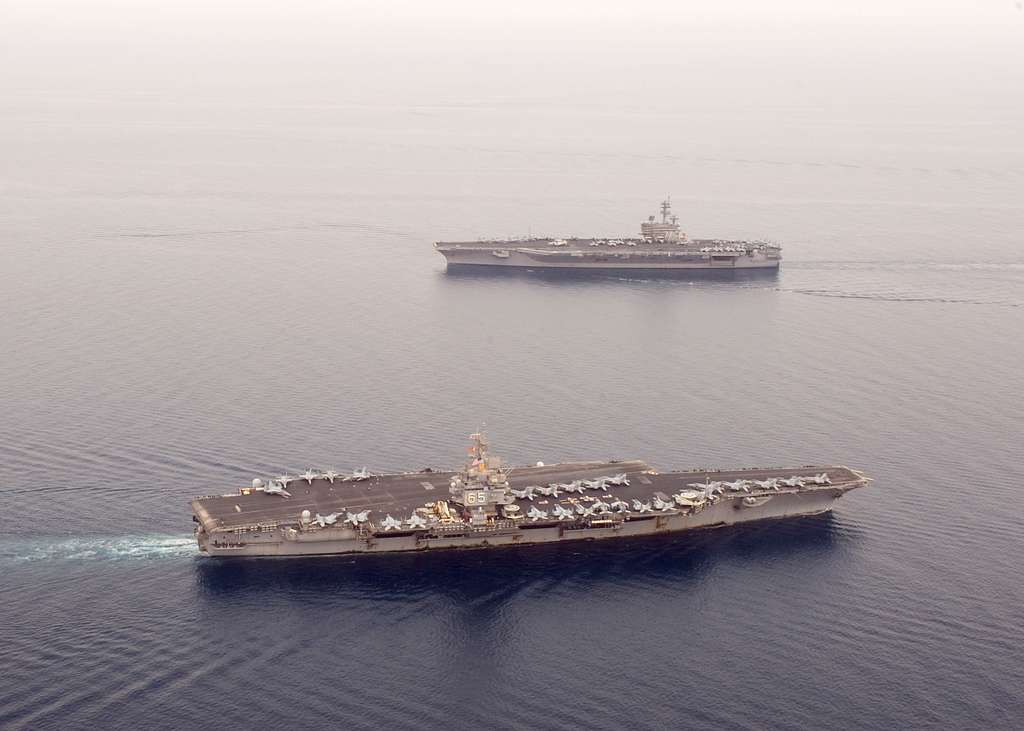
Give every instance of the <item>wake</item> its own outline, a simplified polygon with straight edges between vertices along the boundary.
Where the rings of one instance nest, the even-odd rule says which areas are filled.
[[[88,561],[178,559],[194,556],[196,552],[195,538],[176,535],[150,535],[142,536],[36,539],[0,539],[0,563],[8,564],[41,561]]]

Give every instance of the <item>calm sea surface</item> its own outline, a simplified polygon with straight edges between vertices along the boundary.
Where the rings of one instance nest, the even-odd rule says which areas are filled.
[[[0,108],[0,727],[13,729],[354,728],[1021,728],[1024,724],[1023,414],[1024,410],[1024,17],[1009,3],[969,12],[947,2],[937,17],[677,17],[666,27],[640,15],[556,16],[402,18],[288,15],[176,9],[158,29],[152,7],[75,16],[14,7],[3,35],[14,55]],[[287,469],[404,469],[458,464],[466,436],[485,422],[495,451],[515,463],[619,456],[668,468],[842,463],[865,470],[876,482],[844,499],[831,516],[616,544],[407,556],[215,562],[196,557],[188,500]],[[778,276],[731,281],[447,275],[433,240],[528,233],[630,235],[669,192],[686,231],[701,237],[769,237],[785,244]]]

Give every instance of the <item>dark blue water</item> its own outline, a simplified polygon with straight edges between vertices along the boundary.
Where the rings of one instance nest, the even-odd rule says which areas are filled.
[[[755,20],[677,18],[638,46],[617,40],[650,27],[629,15],[564,34],[563,20],[431,19],[429,44],[406,17],[397,32],[381,19],[321,29],[314,13],[281,22],[257,8],[234,37],[217,36],[235,15],[169,16],[180,37],[149,28],[141,11],[121,9],[124,32],[85,17],[16,13],[5,34],[20,64],[0,105],[0,583],[0,727],[18,729],[445,727],[466,728],[1020,728],[1024,723],[1024,583],[1021,442],[1024,407],[1024,160],[1020,49],[1008,16],[949,12],[918,27],[818,18],[815,30],[773,19],[787,52],[757,34]],[[195,556],[188,501],[283,469],[452,466],[481,422],[497,451],[513,463],[611,457],[644,459],[660,468],[846,463],[876,478],[825,517],[621,543],[386,557],[208,562]],[[527,233],[629,235],[668,191],[693,236],[769,236],[785,244],[779,276],[725,280],[446,275],[432,240]],[[60,33],[57,18],[110,42],[101,49]],[[269,43],[292,50],[271,63],[262,54]],[[436,51],[459,41],[466,64]],[[746,32],[725,60],[718,50]]]

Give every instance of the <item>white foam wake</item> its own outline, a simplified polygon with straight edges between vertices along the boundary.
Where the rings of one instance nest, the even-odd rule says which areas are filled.
[[[96,561],[142,559],[179,558],[196,555],[196,544],[194,538],[177,535],[148,535],[141,536],[61,538],[47,539],[5,539],[0,542],[0,562],[13,563],[36,561]]]

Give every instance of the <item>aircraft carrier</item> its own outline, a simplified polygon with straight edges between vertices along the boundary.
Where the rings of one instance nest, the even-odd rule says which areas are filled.
[[[191,504],[199,552],[210,557],[284,556],[415,551],[620,538],[731,525],[756,520],[817,514],[828,511],[844,493],[871,482],[864,474],[844,466],[817,466],[661,473],[640,461],[603,461],[508,467],[490,453],[483,434],[473,434],[467,462],[461,470],[372,475],[364,468],[344,475],[331,470],[253,480],[251,485],[230,494],[195,498]]]
[[[531,269],[565,269],[646,271],[683,270],[777,270],[781,261],[781,246],[765,241],[741,241],[714,239],[690,239],[680,229],[677,216],[672,215],[670,200],[661,203],[661,222],[651,216],[642,224],[639,238],[529,238],[456,242],[437,242],[433,245],[445,258],[449,270],[472,269],[480,267],[513,267]]]

